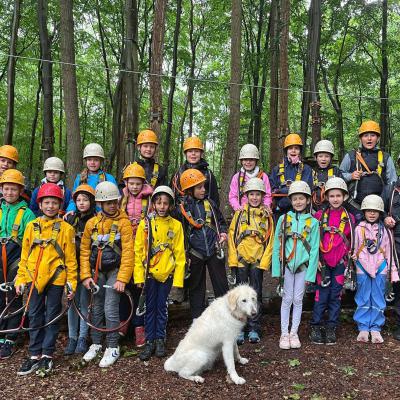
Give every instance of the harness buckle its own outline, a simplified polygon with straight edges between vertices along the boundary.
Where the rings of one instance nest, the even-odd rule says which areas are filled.
[[[204,225],[205,223],[204,219],[200,218],[197,218],[195,221],[196,223],[200,225]]]
[[[316,186],[317,186],[322,189],[323,188],[325,187],[325,182],[318,182]]]
[[[0,244],[6,244],[10,241],[10,237],[1,237],[0,240]]]
[[[100,242],[97,244],[97,248],[103,250],[106,246],[108,242]]]
[[[285,181],[284,184],[285,185],[288,187],[290,187],[290,186],[293,182],[293,180],[289,180],[289,179]]]
[[[321,287],[325,288],[326,287],[330,286],[331,282],[331,281],[330,277],[325,277],[321,282]]]

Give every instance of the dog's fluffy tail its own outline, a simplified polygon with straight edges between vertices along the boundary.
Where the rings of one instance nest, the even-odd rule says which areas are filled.
[[[173,355],[167,359],[164,364],[164,367],[165,371],[170,372],[171,372],[175,371],[173,367],[173,361],[174,355]]]

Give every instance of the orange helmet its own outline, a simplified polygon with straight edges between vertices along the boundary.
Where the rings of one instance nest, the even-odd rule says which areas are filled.
[[[285,137],[283,148],[285,149],[290,146],[296,145],[301,146],[303,146],[303,143],[301,138],[300,135],[299,135],[295,133],[291,133]]]
[[[7,183],[12,183],[17,184],[24,187],[25,185],[24,177],[21,172],[15,169],[9,169],[5,171],[4,171],[0,179],[0,185]]]
[[[201,183],[206,181],[206,177],[199,170],[195,169],[187,169],[181,174],[180,179],[181,190],[184,191]]]
[[[75,190],[73,194],[73,199],[76,203],[77,195],[78,197],[79,193],[84,193],[89,195],[89,199],[92,195],[94,202],[95,192],[95,191],[90,185],[86,184],[80,184]]]
[[[10,159],[16,163],[20,162],[19,161],[19,156],[18,151],[14,146],[8,145],[4,145],[0,147],[0,157],[2,157]]]
[[[358,136],[359,135],[360,136],[365,133],[370,132],[375,133],[379,136],[381,135],[381,131],[380,126],[377,122],[370,120],[366,120],[368,121],[364,121],[359,128]]]
[[[157,136],[155,132],[149,129],[145,129],[147,130],[143,130],[138,134],[137,139],[137,145],[140,145],[146,143],[153,143],[157,145],[159,144]]]
[[[199,137],[193,136],[191,137],[189,137],[184,141],[183,146],[183,151],[185,152],[188,150],[193,149],[197,149],[203,151],[204,151],[204,146],[202,142]]]
[[[146,177],[144,168],[136,162],[135,162],[131,164],[130,164],[124,169],[123,174],[123,178],[124,180],[130,178],[140,178],[146,181]]]

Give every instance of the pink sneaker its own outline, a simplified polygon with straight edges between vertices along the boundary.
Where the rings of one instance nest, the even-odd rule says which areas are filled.
[[[145,344],[145,330],[144,326],[140,326],[135,328],[135,346],[138,347],[143,347]]]
[[[282,334],[280,338],[279,347],[281,349],[289,349],[291,348],[289,334]]]
[[[384,340],[380,332],[376,331],[371,331],[371,342],[374,343],[383,343],[384,341]]]
[[[300,341],[297,333],[290,333],[289,338],[290,343],[290,347],[293,349],[296,349],[301,347],[301,343]]]

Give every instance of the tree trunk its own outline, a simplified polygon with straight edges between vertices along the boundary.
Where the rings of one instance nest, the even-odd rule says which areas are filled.
[[[189,77],[188,86],[188,93],[187,100],[188,98],[189,120],[189,136],[193,136],[193,104],[194,82],[196,59],[196,50],[197,46],[196,41],[194,37],[194,0],[191,0],[190,12],[189,21],[189,39],[191,51],[191,57]]]
[[[73,13],[73,0],[60,0],[60,45],[62,66],[61,67],[64,97],[64,104],[66,120],[67,149],[67,185],[72,187],[75,176],[81,170],[82,151],[80,131],[77,85],[75,61],[74,28]]]
[[[21,10],[22,0],[15,0],[14,3],[12,26],[10,41],[9,55],[7,77],[7,106],[6,125],[4,137],[4,144],[12,144],[13,139],[14,125],[14,115],[15,93],[15,86],[16,60],[16,51],[20,18],[21,14]]]
[[[42,112],[43,118],[42,147],[42,159],[44,160],[54,154],[54,136],[53,113],[53,85],[52,66],[51,43],[48,33],[47,26],[48,4],[48,0],[38,0],[37,5],[37,9],[39,32],[40,44],[42,63],[42,74],[43,96],[43,108]]]
[[[167,0],[155,0],[155,12],[154,16],[151,49],[150,75],[149,79],[150,83],[150,108],[151,112],[150,119],[150,124],[151,128],[158,136],[161,141],[161,125],[163,121],[162,96],[162,84],[161,80],[163,56],[163,50],[165,30],[165,19]]]
[[[382,70],[380,77],[380,99],[381,97],[380,106],[380,123],[381,131],[380,144],[381,148],[387,151],[389,150],[390,144],[389,115],[390,117],[389,103],[388,99],[389,95],[388,79],[389,71],[387,51],[387,34],[388,12],[388,4],[387,0],[382,0],[382,39],[381,48]]]
[[[221,170],[221,209],[226,219],[230,213],[228,198],[230,179],[235,170],[236,158],[238,148],[238,143],[240,128],[240,94],[241,72],[241,5],[241,0],[232,0],[231,33],[231,82],[229,90],[230,100],[230,109],[228,130],[222,169]]]

